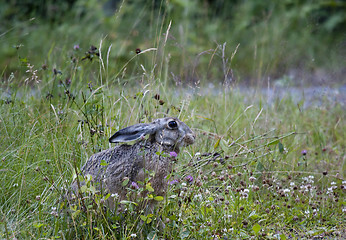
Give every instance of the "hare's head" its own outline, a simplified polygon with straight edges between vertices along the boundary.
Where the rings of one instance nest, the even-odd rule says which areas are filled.
[[[130,126],[120,130],[113,135],[109,140],[111,143],[120,142],[126,142],[139,139],[144,137],[145,135],[149,135],[149,139],[153,142],[156,142],[168,148],[177,150],[178,152],[180,147],[187,146],[193,144],[195,139],[195,135],[193,131],[183,122],[176,118],[167,117],[154,120],[152,123],[147,124],[143,123]]]

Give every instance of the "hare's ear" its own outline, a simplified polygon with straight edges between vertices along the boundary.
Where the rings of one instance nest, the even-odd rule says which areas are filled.
[[[110,143],[122,142],[126,142],[136,140],[146,135],[155,133],[157,127],[153,124],[135,124],[137,125],[130,126],[120,130],[113,135],[109,140]]]

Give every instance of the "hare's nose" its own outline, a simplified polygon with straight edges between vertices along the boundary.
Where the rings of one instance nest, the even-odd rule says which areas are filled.
[[[186,134],[185,138],[184,136],[184,141],[186,145],[190,145],[194,143],[195,139],[195,134],[193,133],[189,134]]]

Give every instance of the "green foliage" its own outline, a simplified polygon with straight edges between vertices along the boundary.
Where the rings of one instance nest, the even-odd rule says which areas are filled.
[[[297,107],[292,101],[274,103],[263,109],[259,102],[250,107],[245,104],[243,96],[234,91],[232,95],[223,93],[221,98],[210,95],[188,95],[183,90],[180,97],[158,85],[150,85],[141,90],[121,87],[110,88],[78,84],[72,77],[70,85],[60,86],[58,78],[46,86],[43,81],[35,85],[40,91],[33,97],[31,88],[22,88],[20,98],[14,97],[1,103],[1,173],[4,179],[1,191],[2,238],[7,235],[19,238],[35,237],[86,238],[172,238],[203,238],[213,236],[232,238],[241,238],[253,236],[275,237],[278,233],[282,239],[290,236],[301,237],[337,234],[344,228],[342,221],[344,208],[345,182],[341,180],[344,176],[343,147],[345,143],[345,114],[339,104],[327,110],[314,108],[296,111]],[[87,183],[80,188],[81,196],[77,195],[75,205],[61,200],[69,186],[75,169],[80,169],[86,158],[94,152],[107,148],[107,137],[120,128],[142,120],[149,121],[163,113],[178,115],[197,132],[197,142],[177,157],[173,173],[169,177],[170,187],[166,196],[157,196],[148,179],[132,189],[129,179],[124,179],[123,186],[128,187],[129,199],[120,201],[117,195],[97,191],[89,175],[78,180]],[[154,211],[149,210],[148,200],[158,202]],[[114,200],[115,209],[104,208],[109,200]],[[53,97],[47,97],[46,92],[53,92]],[[159,100],[165,101],[161,106]]]
[[[27,8],[19,8],[14,2],[4,3],[3,11],[23,11],[19,16],[24,15],[26,20],[13,19],[2,26],[0,54],[0,65],[4,66],[3,79],[7,80],[12,72],[18,72],[18,59],[25,59],[38,69],[44,66],[50,70],[64,62],[83,58],[91,45],[96,45],[102,37],[104,45],[112,49],[102,49],[101,53],[115,63],[108,67],[108,76],[115,76],[113,81],[120,81],[116,78],[123,75],[128,79],[138,75],[138,61],[130,61],[135,57],[137,49],[159,48],[152,56],[143,55],[138,57],[146,70],[155,64],[154,74],[164,81],[177,84],[186,83],[192,85],[225,82],[243,82],[250,79],[252,84],[261,85],[267,84],[268,78],[280,80],[283,75],[293,76],[295,85],[312,83],[310,78],[296,79],[309,73],[315,74],[317,79],[321,78],[320,74],[332,72],[341,77],[343,55],[341,51],[345,28],[345,2],[307,1],[215,1],[132,1],[99,2],[91,0],[88,1],[64,2],[58,6],[62,9],[51,14],[45,9],[52,9],[54,4],[49,1],[43,5],[28,1]],[[40,20],[40,12],[48,13],[47,17],[56,19],[53,23]],[[60,62],[56,62],[56,58],[62,51],[67,53]],[[223,42],[228,42],[227,50],[221,50]],[[79,47],[79,52],[73,52],[73,47],[77,43]],[[174,62],[168,70],[169,62]],[[37,53],[42,53],[42,57],[38,57]],[[35,10],[37,5],[41,10]],[[6,20],[6,14],[1,16]],[[69,11],[62,10],[68,7]]]

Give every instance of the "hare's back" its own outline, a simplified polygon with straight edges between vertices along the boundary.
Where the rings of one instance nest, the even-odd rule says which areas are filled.
[[[91,156],[85,164],[82,169],[83,174],[99,175],[101,169],[105,169],[109,167],[111,165],[120,165],[124,162],[126,162],[131,158],[130,156],[132,151],[130,150],[132,149],[130,145],[124,144],[123,145],[117,146],[113,148],[104,150]]]

